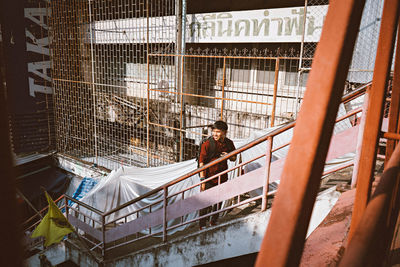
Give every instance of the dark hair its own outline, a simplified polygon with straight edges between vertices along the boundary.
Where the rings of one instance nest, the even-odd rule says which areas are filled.
[[[224,121],[218,120],[220,121],[217,121],[213,124],[211,128],[213,129],[217,129],[221,130],[226,131],[228,130],[228,126]]]

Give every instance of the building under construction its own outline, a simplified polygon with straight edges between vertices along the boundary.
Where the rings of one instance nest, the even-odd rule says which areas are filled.
[[[1,4],[1,49],[3,90],[8,109],[3,112],[11,154],[16,178],[18,206],[21,210],[24,247],[16,250],[26,255],[25,262],[30,266],[42,265],[46,259],[55,264],[66,262],[83,266],[171,266],[232,265],[243,266],[342,265],[363,266],[369,255],[374,255],[373,265],[394,265],[397,236],[398,196],[398,156],[394,146],[398,139],[399,92],[397,62],[395,50],[400,3],[394,0],[340,1],[315,0],[257,1],[113,0],[84,0],[62,1],[27,0]],[[70,234],[58,245],[43,247],[43,238],[31,239],[31,234],[48,210],[41,187],[49,192],[76,231]],[[229,154],[198,169],[196,159],[202,139],[210,135],[210,125],[217,120],[227,121],[229,138],[233,140],[237,149]],[[239,155],[226,171],[229,181],[199,193],[199,173],[233,155]],[[221,224],[200,231],[195,227],[200,217],[198,210],[222,202],[219,211]],[[375,192],[388,197],[375,205],[372,185],[375,170],[380,174],[391,166],[397,169],[395,174],[385,171]],[[377,222],[372,226],[364,223],[372,218]]]

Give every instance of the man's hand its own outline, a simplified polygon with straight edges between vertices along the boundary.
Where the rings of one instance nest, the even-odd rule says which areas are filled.
[[[201,190],[199,191],[205,191],[206,187],[205,189],[205,183],[202,183],[200,187]]]
[[[230,157],[229,160],[232,161],[236,161],[236,155],[234,155]],[[226,152],[222,152],[220,155],[221,157],[227,155],[225,154],[229,154]]]

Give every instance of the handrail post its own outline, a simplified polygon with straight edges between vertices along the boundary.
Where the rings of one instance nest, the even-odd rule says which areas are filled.
[[[167,240],[167,199],[168,189],[169,188],[165,187],[163,189],[164,192],[163,197],[163,242],[166,242]]]
[[[270,167],[271,160],[272,154],[271,150],[272,152],[273,137],[271,136],[272,137],[268,138],[266,142],[267,146],[266,156],[265,175],[265,180],[263,185],[262,202],[262,206],[261,211],[265,211],[267,208],[267,204],[269,187]]]
[[[273,99],[273,103],[271,115],[271,121],[270,126],[273,127],[275,126],[275,118],[276,106],[276,102],[278,86],[279,68],[280,61],[279,57],[277,58],[276,59],[275,73],[274,82]]]
[[[102,231],[102,256],[104,260],[105,257],[106,244],[105,235],[105,216],[103,215],[101,215],[102,227],[101,225]]]
[[[64,194],[64,199],[65,213],[67,219],[68,221],[68,202],[66,201],[68,201],[65,195]]]

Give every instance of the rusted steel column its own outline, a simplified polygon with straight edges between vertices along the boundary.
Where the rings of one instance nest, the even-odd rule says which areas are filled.
[[[357,189],[355,202],[352,215],[352,220],[349,235],[349,241],[353,233],[363,214],[370,197],[373,174],[375,166],[377,148],[380,134],[386,90],[388,83],[393,53],[399,10],[399,0],[385,0],[384,4],[378,44],[373,78],[368,103],[368,109],[366,115],[364,132],[362,144],[360,155],[360,160],[357,172]]]
[[[396,47],[396,51],[394,67],[394,72],[392,88],[391,101],[389,112],[388,132],[393,133],[397,133],[400,108],[400,50],[400,43],[398,40]],[[390,158],[393,152],[396,141],[392,140],[387,140],[386,149],[386,157],[385,164]],[[400,36],[400,27],[398,27],[398,31],[397,36]]]
[[[397,133],[387,132],[383,134],[383,137],[389,140],[388,141],[388,142],[392,140],[400,140],[400,134]]]
[[[276,102],[278,86],[279,69],[280,59],[278,58],[276,58],[275,73],[274,82],[273,99],[273,103],[271,117],[271,122],[270,126],[273,127],[275,126],[275,120],[276,106]]]
[[[389,163],[389,161],[393,153],[396,143],[398,146],[398,140],[400,140],[400,135],[398,132],[398,123],[400,107],[400,42],[397,40],[396,48],[396,52],[395,56],[393,82],[392,87],[391,102],[389,111],[388,134],[392,135],[388,137],[386,147],[385,168]],[[388,219],[389,220],[388,227],[387,243],[386,250],[390,249],[391,242],[393,238],[396,225],[399,213],[399,190],[400,180],[397,176],[394,187],[393,187]],[[400,28],[398,23],[397,35],[397,39],[400,35]],[[391,137],[394,139],[389,139]]]
[[[261,211],[265,211],[267,209],[267,205],[269,186],[270,167],[272,155],[272,150],[273,138],[271,135],[271,137],[267,139],[266,143],[267,147],[266,156],[265,175],[265,181],[263,186],[262,205]]]
[[[350,266],[354,267],[373,266],[380,266],[385,255],[385,250],[388,244],[384,244],[391,241],[386,239],[387,235],[387,221],[391,198],[393,192],[393,188],[398,178],[400,170],[400,146],[397,146],[389,161],[381,178],[380,182],[367,206],[357,227],[354,231],[353,236],[346,249],[339,266]]]
[[[323,169],[328,150],[339,105],[344,88],[344,84],[348,71],[365,1],[359,0],[350,0],[348,1],[331,1],[323,28],[321,38],[317,48],[300,113],[296,125],[290,149],[286,158],[279,188],[272,208],[272,212],[268,227],[255,266],[297,266],[299,263],[312,210],[318,190]]]

